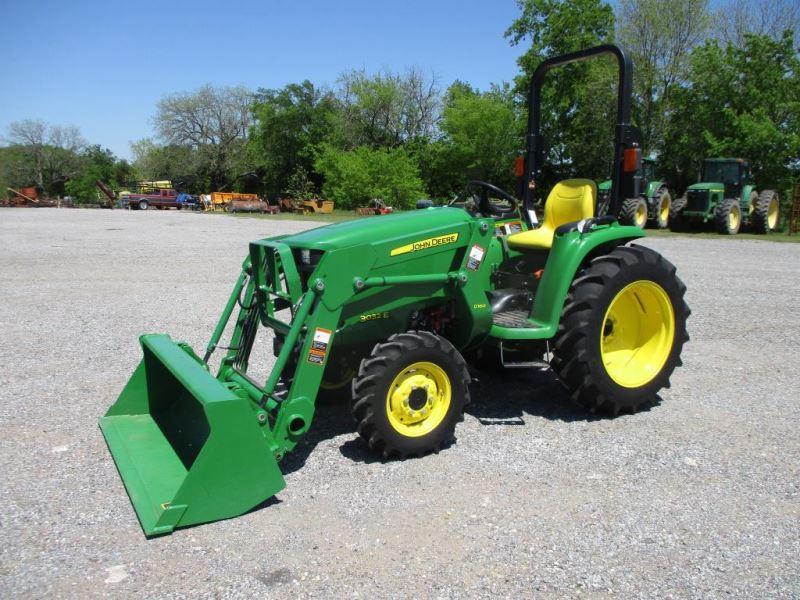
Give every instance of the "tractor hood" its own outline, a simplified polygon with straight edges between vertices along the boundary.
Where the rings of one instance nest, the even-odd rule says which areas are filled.
[[[359,245],[365,245],[384,241],[417,233],[452,227],[473,219],[464,209],[452,207],[436,207],[425,209],[372,217],[368,217],[321,227],[281,238],[280,241],[292,247],[314,249],[329,251]]]
[[[724,187],[722,183],[708,182],[700,182],[689,186],[686,190],[702,190],[719,191],[723,191]]]

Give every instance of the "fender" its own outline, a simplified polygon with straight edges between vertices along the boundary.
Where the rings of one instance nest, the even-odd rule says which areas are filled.
[[[540,283],[536,292],[530,320],[531,328],[509,328],[492,325],[490,336],[498,339],[515,340],[549,339],[555,336],[568,291],[578,270],[592,252],[601,247],[612,248],[626,243],[634,239],[645,237],[645,233],[640,228],[633,226],[622,226],[615,222],[611,224],[598,226],[582,234],[574,223],[561,227],[561,232],[557,231]]]

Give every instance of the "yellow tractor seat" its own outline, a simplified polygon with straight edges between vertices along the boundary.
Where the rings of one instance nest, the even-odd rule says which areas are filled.
[[[533,249],[551,249],[555,230],[563,224],[593,217],[596,198],[596,184],[590,179],[569,179],[557,183],[552,189],[546,201],[544,211],[544,218],[539,228],[513,234],[507,237],[507,242],[510,247],[518,250]]]

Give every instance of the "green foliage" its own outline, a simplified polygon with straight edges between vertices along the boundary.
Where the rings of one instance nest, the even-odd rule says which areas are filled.
[[[544,189],[555,180],[578,175],[594,178],[603,178],[608,171],[612,148],[614,117],[614,100],[616,75],[611,62],[601,59],[562,67],[549,77],[542,93],[542,132],[550,148],[549,161],[552,172],[545,175]],[[568,3],[558,0],[517,0],[522,13],[510,26],[505,35],[514,46],[529,41],[530,47],[518,60],[522,73],[516,78],[516,90],[521,101],[527,97],[531,76],[540,62],[553,56],[586,48],[613,40],[615,19],[611,6],[601,0],[576,0]]]
[[[507,87],[497,88],[483,94],[458,81],[448,89],[441,125],[442,137],[436,142],[418,150],[420,164],[424,166],[424,176],[432,195],[439,197],[447,197],[463,188],[467,181],[474,179],[487,181],[513,190],[513,161],[523,148],[524,121],[515,106],[512,93]]]
[[[614,14],[611,5],[600,0],[575,0],[568,2],[560,0],[518,0],[517,3],[522,13],[511,25],[504,35],[515,45],[528,40],[532,46],[517,60],[523,72],[518,80],[522,91],[526,90],[528,80],[538,64],[545,58],[590,47],[602,41],[609,41],[613,38]]]
[[[74,198],[77,204],[105,203],[108,199],[97,189],[96,182],[100,181],[114,189],[119,189],[133,177],[133,168],[126,160],[118,160],[110,150],[94,145],[86,148],[79,155],[80,164],[77,174],[68,180],[65,185],[65,192]]]
[[[33,181],[28,170],[25,166],[26,156],[24,149],[13,144],[12,146],[0,147],[0,193],[5,198],[7,189],[10,187],[15,189],[31,185]]]
[[[298,166],[294,173],[289,177],[285,191],[285,193],[288,197],[300,200],[313,199],[316,195],[316,190],[314,184],[310,179],[307,171],[302,166]]]
[[[711,40],[693,52],[688,86],[680,90],[677,110],[672,118],[662,162],[683,187],[693,182],[704,157],[723,156],[750,158],[758,188],[780,189],[785,199],[792,177],[798,176],[800,149],[800,64],[792,34],[788,32],[778,41],[766,35],[744,35],[744,44],[740,47],[729,44],[724,47]]]
[[[281,89],[260,90],[257,95],[253,110],[256,121],[250,130],[248,154],[262,179],[267,196],[276,196],[288,188],[290,176],[302,168],[317,191],[321,186],[321,176],[313,170],[317,147],[332,140],[335,133],[336,107],[335,98],[331,92],[316,87],[307,80],[297,84],[290,84]]]
[[[323,194],[336,202],[338,208],[354,208],[363,205],[373,198],[378,198],[397,208],[412,208],[415,201],[425,196],[425,190],[417,166],[404,149],[373,149],[366,146],[361,146],[353,150],[340,150],[328,145],[321,152],[314,166],[325,178]]]

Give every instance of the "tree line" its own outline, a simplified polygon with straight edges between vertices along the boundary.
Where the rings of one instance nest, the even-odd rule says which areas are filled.
[[[444,89],[436,77],[419,68],[371,73],[355,69],[342,74],[332,86],[305,80],[276,89],[205,86],[197,90],[167,95],[156,105],[154,136],[133,143],[131,163],[96,145],[89,145],[76,129],[29,121],[11,124],[0,152],[0,182],[5,187],[35,184],[51,195],[71,195],[80,200],[94,200],[96,178],[122,189],[130,180],[172,180],[180,189],[194,193],[231,190],[256,192],[268,198],[324,196],[349,209],[377,197],[403,209],[424,197],[448,199],[471,179],[482,179],[513,190],[512,164],[524,145],[528,81],[537,64],[548,57],[611,41],[621,42],[634,58],[634,122],[642,129],[644,153],[655,158],[662,175],[679,193],[696,179],[703,157],[729,156],[750,158],[758,186],[776,188],[786,193],[800,173],[800,8],[795,0],[730,0],[712,11],[708,0],[620,0],[615,7],[602,0],[518,0],[519,15],[504,33],[509,43],[520,48],[519,74],[513,82],[492,84],[486,91],[457,80]],[[567,66],[549,79],[543,95],[543,130],[548,143],[550,180],[576,176],[605,179],[611,167],[617,69],[612,61],[600,60]]]

